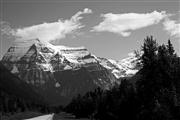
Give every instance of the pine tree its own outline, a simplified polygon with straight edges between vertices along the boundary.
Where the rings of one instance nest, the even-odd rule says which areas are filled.
[[[169,38],[167,47],[169,54],[169,55],[173,56],[175,51],[171,42]]]
[[[156,57],[157,49],[157,43],[155,39],[154,40],[153,36],[148,37],[147,35],[147,37],[144,41],[144,45],[142,47],[143,54],[141,60],[142,58],[142,63],[145,68],[151,68],[151,67],[155,66]]]

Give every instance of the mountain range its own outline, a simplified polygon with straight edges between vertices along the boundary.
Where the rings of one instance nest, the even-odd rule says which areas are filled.
[[[45,43],[37,39],[33,39],[25,42],[23,41],[17,41],[9,48],[7,52],[1,60],[1,64],[12,74],[17,77],[31,87],[32,91],[42,97],[48,104],[53,105],[63,105],[68,104],[71,99],[78,94],[84,94],[89,91],[99,87],[103,89],[110,89],[115,85],[121,83],[121,78],[133,76],[140,68],[138,65],[140,59],[134,54],[130,54],[127,58],[118,61],[110,59],[98,57],[92,54],[84,47],[74,47],[76,48],[59,45],[60,46],[55,46],[49,43]],[[23,87],[22,85],[17,87]],[[27,87],[23,89],[29,89]]]

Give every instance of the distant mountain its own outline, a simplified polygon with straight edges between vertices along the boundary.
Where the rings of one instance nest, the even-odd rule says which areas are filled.
[[[102,58],[99,57],[98,59],[101,65],[112,72],[117,79],[125,77],[130,77],[137,73],[141,68],[139,57],[137,56],[133,53],[132,53],[126,58],[118,61],[110,59]]]
[[[82,47],[75,48],[63,46],[55,46],[48,43],[44,43],[37,39],[34,39],[27,42],[15,42],[13,46],[9,48],[7,53],[4,56],[1,62],[7,69],[31,86],[33,86],[33,90],[35,90],[39,95],[43,96],[46,101],[52,105],[59,104],[63,105],[68,103],[72,97],[78,94],[78,93],[83,94],[97,87],[100,87],[104,89],[109,89],[116,84],[120,84],[119,78],[124,77],[131,76],[135,74],[139,69],[135,66],[139,59],[134,56],[130,56],[127,58],[120,61],[116,61],[108,59],[96,57],[96,56],[91,54],[86,48]]]

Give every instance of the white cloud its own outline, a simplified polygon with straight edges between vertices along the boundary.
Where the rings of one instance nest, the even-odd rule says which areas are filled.
[[[168,31],[170,35],[176,37],[180,37],[180,21],[178,24],[178,22],[174,20],[171,20],[169,18],[165,19],[165,21],[163,22],[164,28],[164,30]]]
[[[125,37],[129,36],[130,35],[132,30],[136,30],[142,28],[153,25],[153,24],[157,24],[162,20],[168,16],[165,11],[160,12],[154,11],[155,12],[148,13],[142,14],[144,13],[131,13],[117,14],[109,13],[101,15],[104,19],[99,25],[95,26],[94,26],[92,31],[101,32],[105,31],[114,33],[119,34]]]
[[[57,21],[49,23],[44,23],[36,25],[25,27],[24,28],[12,29],[8,26],[7,26],[3,29],[0,30],[6,31],[2,34],[10,34],[18,38],[18,40],[25,40],[37,38],[43,41],[49,42],[55,40],[65,38],[67,34],[76,33],[74,32],[80,29],[81,28],[85,26],[83,25],[82,25],[80,21],[83,17],[81,15],[85,14],[89,14],[93,12],[91,11],[93,10],[86,8],[82,11],[77,12],[74,16],[73,15],[70,19],[66,20],[62,20],[60,19]]]

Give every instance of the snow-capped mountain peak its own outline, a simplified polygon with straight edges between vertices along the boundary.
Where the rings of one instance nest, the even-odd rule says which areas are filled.
[[[57,70],[62,70],[71,69],[84,66],[84,65],[94,63],[99,63],[105,68],[109,70],[114,74],[116,78],[124,77],[135,74],[139,69],[140,68],[136,68],[136,65],[139,61],[135,54],[131,53],[128,57],[122,60],[118,61],[110,59],[103,58],[97,57],[96,56],[91,54],[85,47],[69,47],[61,45],[57,46],[51,44],[47,42],[47,43],[43,42],[38,39],[31,39],[33,40],[29,40],[26,42],[19,41],[14,43],[12,47],[9,48],[7,53],[4,56],[2,60],[3,61],[15,62],[19,61],[28,62],[34,62],[39,65],[40,68],[47,71],[55,71],[53,69],[60,65],[61,67]]]

